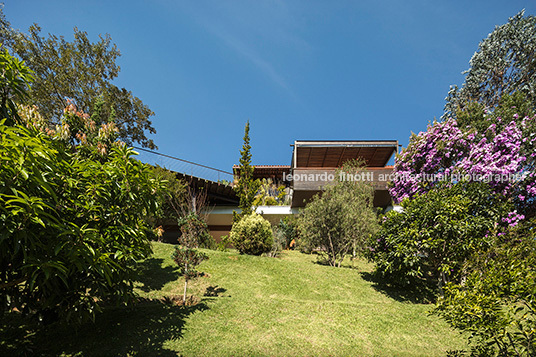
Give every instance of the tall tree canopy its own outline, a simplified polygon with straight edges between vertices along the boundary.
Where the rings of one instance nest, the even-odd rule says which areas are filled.
[[[536,16],[524,16],[524,11],[521,12],[509,19],[508,23],[497,27],[479,45],[478,49],[470,60],[470,67],[466,72],[465,81],[461,88],[453,85],[446,99],[444,118],[455,117],[458,111],[465,108],[469,102],[478,102],[489,108],[495,107],[499,102],[501,97],[505,94],[511,94],[515,92],[522,92],[532,104],[532,109],[536,108]]]
[[[32,103],[38,106],[39,112],[46,118],[57,123],[70,99],[81,112],[90,112],[101,97],[107,105],[102,107],[104,117],[109,117],[114,111],[120,139],[128,144],[138,143],[145,147],[155,148],[154,142],[146,137],[146,132],[156,133],[149,118],[155,114],[141,100],[126,89],[115,86],[111,81],[119,75],[120,67],[115,63],[120,53],[108,34],[99,37],[98,42],[91,42],[88,38],[88,34],[75,28],[73,41],[69,42],[62,36],[58,37],[50,34],[46,37],[41,36],[41,28],[36,24],[32,25],[26,34],[12,28],[0,9],[0,40],[3,46],[9,48],[11,53],[21,58],[36,75],[30,94]]]
[[[245,127],[244,142],[241,152],[240,150],[241,157],[239,161],[240,162],[238,179],[234,188],[239,198],[239,207],[241,210],[240,216],[234,215],[234,220],[236,221],[245,216],[250,215],[253,211],[252,207],[258,190],[260,186],[260,180],[253,180],[253,174],[254,168],[251,164],[251,157],[252,159],[249,132],[249,120]]]

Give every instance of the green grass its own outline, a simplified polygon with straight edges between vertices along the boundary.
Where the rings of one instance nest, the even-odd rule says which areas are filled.
[[[154,257],[146,259],[136,290],[143,299],[135,307],[109,309],[98,317],[95,324],[86,324],[73,331],[72,327],[53,325],[35,333],[35,326],[21,324],[17,316],[9,316],[0,326],[0,351],[34,354],[59,355],[86,355],[241,356],[445,356],[447,350],[465,348],[464,339],[437,317],[427,315],[432,305],[415,302],[418,296],[404,294],[400,291],[384,289],[370,278],[371,265],[361,261],[355,263],[355,267],[334,268],[317,264],[315,257],[294,251],[284,252],[281,258],[243,256],[233,252],[204,251],[211,257],[198,268],[207,275],[191,283],[188,293],[197,295],[203,299],[199,305],[187,307],[171,306],[161,302],[161,298],[182,294],[183,283],[171,258],[173,245],[154,243]]]

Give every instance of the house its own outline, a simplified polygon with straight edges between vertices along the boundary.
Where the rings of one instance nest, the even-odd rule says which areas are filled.
[[[394,140],[368,141],[363,140],[355,141],[294,141],[291,165],[258,165],[254,166],[253,178],[268,179],[277,184],[286,186],[290,197],[290,204],[283,206],[257,206],[257,211],[273,224],[277,224],[282,217],[298,213],[315,194],[320,193],[325,185],[334,180],[336,173],[336,169],[346,162],[353,159],[362,159],[365,163],[367,173],[350,179],[360,179],[372,182],[374,189],[374,206],[386,208],[391,205],[392,201],[387,188],[387,184],[393,171],[393,166],[386,166],[398,149],[398,141]],[[198,181],[194,183],[199,186],[203,184],[212,207],[208,215],[208,222],[211,233],[218,241],[221,236],[229,233],[232,223],[233,211],[238,211],[238,198],[230,186],[212,182],[202,182]],[[239,173],[239,166],[234,166],[233,171],[236,177]]]

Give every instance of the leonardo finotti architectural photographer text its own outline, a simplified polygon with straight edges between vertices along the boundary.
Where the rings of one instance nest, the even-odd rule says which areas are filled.
[[[336,174],[332,171],[322,171],[324,172],[306,173],[283,173],[282,177],[284,181],[311,182],[325,182],[334,181],[337,176],[339,181],[348,181],[355,182],[357,181],[372,182],[406,181],[417,182],[430,182],[447,181],[451,182],[474,181],[489,183],[490,182],[518,182],[524,179],[524,174],[457,174],[446,175],[442,174],[424,174],[420,175],[393,173],[388,174],[384,173],[377,174],[370,171],[363,171],[355,174],[343,172]]]

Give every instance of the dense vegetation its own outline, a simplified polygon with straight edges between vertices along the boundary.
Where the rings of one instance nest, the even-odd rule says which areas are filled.
[[[240,221],[234,223],[231,231],[229,235],[229,240],[238,251],[243,254],[258,255],[269,252],[271,250],[274,243],[272,228],[270,223],[260,215],[259,215],[254,212],[241,218]]]
[[[332,266],[340,266],[347,253],[352,252],[354,256],[363,250],[368,239],[377,229],[377,216],[372,206],[373,202],[374,190],[371,183],[360,180],[351,180],[355,175],[359,175],[363,168],[362,162],[347,162],[335,175],[336,181],[327,185],[321,194],[315,196],[306,206],[298,218],[299,238],[298,247],[303,251],[310,252],[318,248],[326,263]]]
[[[202,298],[196,306],[178,306],[168,301],[182,295],[184,282],[177,266],[172,259],[173,245],[154,242],[152,256],[140,263],[141,273],[134,289],[141,296],[138,304],[130,308],[112,308],[97,316],[95,323],[83,324],[76,331],[69,326],[55,324],[39,329],[31,321],[18,319],[16,314],[0,321],[0,355],[17,355],[21,351],[31,351],[28,355],[65,355],[96,356],[100,355],[195,356],[405,356],[445,356],[448,349],[463,349],[465,345],[462,337],[438,317],[427,314],[430,304],[415,301],[416,296],[409,295],[403,290],[388,289],[378,281],[371,280],[371,265],[362,260],[345,261],[340,269],[317,264],[311,256],[295,251],[284,251],[279,259],[208,250],[200,250],[210,257],[197,268],[204,275],[189,283],[189,293]]]
[[[149,118],[154,114],[141,100],[126,89],[117,87],[112,81],[119,75],[120,67],[115,63],[121,53],[108,34],[99,37],[97,42],[90,42],[87,32],[74,28],[74,40],[70,42],[63,37],[58,37],[54,35],[42,36],[40,27],[36,24],[32,25],[26,33],[13,29],[0,8],[0,42],[3,48],[9,49],[11,54],[26,62],[27,67],[34,72],[35,80],[31,90],[30,101],[46,119],[58,124],[70,100],[81,112],[91,113],[100,97],[107,105],[102,108],[107,117],[115,112],[119,139],[128,144],[138,143],[151,148],[155,148],[154,140],[147,138],[146,133],[156,133]]]
[[[371,239],[368,257],[376,263],[376,273],[393,283],[433,280],[438,282],[441,295],[435,312],[444,318],[452,327],[471,333],[471,348],[469,354],[475,356],[533,356],[536,352],[536,320],[534,310],[535,287],[534,282],[534,220],[530,220],[536,213],[536,125],[534,87],[536,79],[534,52],[536,44],[536,22],[533,16],[524,17],[521,12],[503,26],[499,26],[480,45],[473,58],[463,87],[450,92],[443,120],[429,125],[427,131],[411,136],[409,145],[397,156],[394,171],[397,176],[390,188],[391,195],[403,208],[402,212],[391,211],[385,216],[379,233]]]
[[[148,239],[155,233],[144,217],[155,213],[162,190],[162,183],[155,179],[150,168],[133,158],[134,152],[117,139],[118,131],[115,125],[113,111],[109,117],[101,111],[102,102],[97,102],[91,115],[79,111],[70,103],[65,110],[59,125],[53,128],[34,107],[22,106],[19,99],[26,99],[31,73],[24,64],[3,52],[1,90],[5,95],[1,111],[8,118],[0,121],[0,301],[3,310],[15,309],[30,314],[34,314],[47,323],[58,319],[80,321],[93,318],[103,305],[110,303],[125,303],[132,299],[132,275],[137,260],[147,257],[151,251]]]

